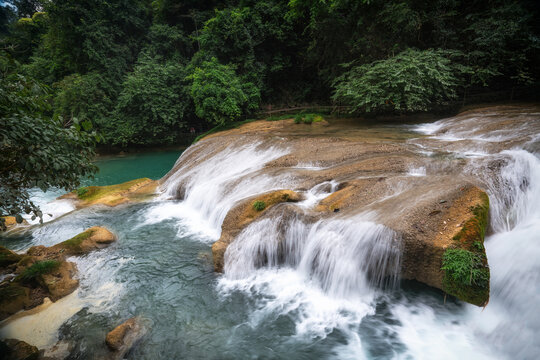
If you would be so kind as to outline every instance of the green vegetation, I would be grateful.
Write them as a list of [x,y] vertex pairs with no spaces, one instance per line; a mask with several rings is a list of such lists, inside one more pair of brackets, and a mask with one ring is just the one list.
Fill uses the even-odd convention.
[[488,225],[489,217],[489,199],[486,193],[481,193],[482,203],[470,209],[474,216],[466,222],[458,234],[453,237],[453,240],[458,241],[463,245],[469,248],[473,247],[475,242],[480,242],[480,245],[482,245]]
[[489,201],[488,195],[482,192],[480,204],[470,209],[472,216],[463,226],[461,230],[455,235],[453,239],[457,248],[449,248],[445,251],[441,268],[444,272],[443,283],[443,290],[450,294],[469,302],[481,306],[489,299],[489,282],[490,274],[485,253],[485,249],[483,243],[488,223]]
[[24,270],[16,279],[25,282],[36,280],[40,275],[47,274],[55,270],[60,266],[60,262],[55,260],[46,260],[42,261],[39,261]]
[[254,210],[259,211],[261,211],[265,209],[266,207],[266,203],[263,201],[258,200],[254,202],[253,202],[252,206]]
[[443,255],[443,263],[441,269],[445,272],[443,280],[443,288],[447,293],[455,296],[465,301],[481,306],[486,302],[489,297],[489,270],[486,264],[485,259],[482,255],[474,252],[463,249],[456,249],[448,248]]
[[76,190],[77,195],[80,199],[81,198],[88,192],[88,189],[85,187],[81,187],[77,189]]
[[77,235],[70,239],[64,241],[59,244],[63,247],[68,249],[70,254],[75,254],[80,253],[83,251],[80,247],[81,243],[85,240],[89,238],[94,234],[94,230],[89,229]]
[[148,178],[139,178],[141,179],[136,179],[119,184],[104,186],[90,186],[83,188],[87,191],[80,191],[80,189],[76,190],[77,197],[82,200],[89,202],[94,201],[109,195],[113,195],[122,193],[139,184],[151,180]]
[[410,112],[425,111],[446,105],[452,100],[457,99],[457,88],[462,77],[460,71],[465,71],[463,66],[453,66],[450,59],[450,53],[442,51],[427,50],[421,51],[408,49],[390,58],[354,67],[336,79],[334,85],[336,89],[333,96],[334,100],[352,106],[352,111],[377,112],[387,112],[396,111]]

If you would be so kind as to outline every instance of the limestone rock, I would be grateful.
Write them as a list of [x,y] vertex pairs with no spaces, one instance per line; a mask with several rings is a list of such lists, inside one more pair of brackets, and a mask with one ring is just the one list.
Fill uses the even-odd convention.
[[67,194],[60,197],[62,199],[70,199],[75,200],[78,208],[99,204],[113,207],[131,201],[143,200],[153,195],[159,182],[146,178],[141,178],[119,184],[106,186],[92,186],[84,187]]
[[111,358],[116,359],[122,359],[125,354],[143,337],[146,332],[146,329],[143,325],[139,317],[134,317],[127,320],[108,333],[105,340],[106,344],[113,353]]
[[[244,200],[231,209],[224,220],[222,227],[222,233],[220,239],[212,245],[212,250],[214,266],[215,271],[219,272],[223,271],[223,261],[225,252],[229,244],[241,230],[261,216],[275,205],[286,202],[297,202],[301,200],[301,196],[296,192],[289,190],[277,190]],[[258,211],[255,205],[257,202],[264,203],[264,208]]]

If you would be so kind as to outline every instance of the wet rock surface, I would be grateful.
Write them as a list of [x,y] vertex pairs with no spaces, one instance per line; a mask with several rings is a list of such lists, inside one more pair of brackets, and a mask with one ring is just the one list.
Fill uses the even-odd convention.
[[133,317],[120,324],[106,335],[105,343],[111,351],[109,359],[123,359],[125,354],[127,354],[131,349],[146,333],[146,329],[139,317]]
[[99,204],[113,207],[122,204],[135,201],[140,201],[151,197],[155,192],[158,183],[148,178],[140,178],[123,183],[114,185],[102,186],[93,186],[83,187],[60,197],[60,199],[70,199],[75,201],[78,208],[81,208]]
[[16,339],[6,339],[0,341],[0,350],[1,358],[5,360],[37,360],[40,354],[38,348],[27,343]]
[[[473,151],[470,156],[454,156],[458,151],[465,152],[472,140],[448,137],[448,127],[435,128],[430,137],[404,131],[400,134],[362,130],[357,127],[342,128],[334,124],[320,128],[298,127],[291,120],[272,121],[258,121],[206,137],[185,152],[173,169],[160,182],[172,190],[172,197],[183,199],[189,196],[190,173],[197,173],[199,164],[212,160],[217,154],[248,148],[255,152],[286,148],[286,153],[265,163],[259,171],[246,175],[253,178],[268,177],[284,183],[283,187],[304,196],[317,186],[326,182],[336,182],[336,188],[311,206],[295,210],[303,222],[313,222],[319,219],[342,219],[359,216],[386,226],[399,234],[402,243],[401,278],[412,279],[440,289],[463,300],[478,305],[485,305],[489,298],[489,281],[472,297],[466,285],[455,288],[448,283],[449,271],[443,269],[443,259],[448,249],[462,249],[478,255],[489,280],[489,270],[483,242],[488,226],[489,199],[486,192],[488,185],[484,176],[498,173],[505,163],[504,156],[487,161],[484,168],[478,168]],[[482,144],[483,148],[477,150],[497,153],[510,146],[531,140],[526,130],[531,121],[520,107],[499,107],[479,109],[456,116],[456,122],[443,122],[447,126],[452,126],[453,133],[472,134],[480,138],[488,131],[496,134],[496,139]],[[282,204],[253,218],[244,218],[242,212],[265,191],[233,204],[223,222],[221,237],[212,247],[215,270],[222,272],[224,267],[224,255],[228,247],[249,224],[264,218],[279,218],[291,206]],[[485,207],[484,221],[478,221],[477,208]],[[467,233],[468,241],[457,241],[462,233]],[[482,177],[471,170],[482,171]],[[240,178],[231,185],[243,183]],[[471,231],[470,222],[476,223]],[[514,118],[509,123],[507,116]],[[177,173],[186,174],[178,178]],[[482,117],[475,118],[475,113]]]
[[75,264],[66,260],[68,256],[81,255],[104,247],[116,240],[116,236],[108,230],[102,227],[93,227],[70,239],[50,247],[40,246],[31,247],[24,255],[14,253],[0,246],[1,259],[4,259],[1,268],[2,273],[8,275],[0,284],[0,321],[21,310],[27,310],[42,304],[45,298],[55,301],[71,293],[78,287],[79,283],[76,278],[77,268]]

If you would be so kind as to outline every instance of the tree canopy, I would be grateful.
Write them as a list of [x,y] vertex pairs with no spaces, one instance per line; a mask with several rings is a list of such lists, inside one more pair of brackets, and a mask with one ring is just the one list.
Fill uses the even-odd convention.
[[2,53],[17,62],[17,73],[34,82],[48,87],[50,104],[55,118],[89,120],[94,130],[102,135],[106,145],[143,146],[181,142],[192,127],[202,132],[212,126],[246,117],[267,105],[288,107],[306,104],[348,104],[355,113],[400,113],[442,109],[468,92],[483,92],[537,85],[540,72],[540,25],[537,2],[530,0],[449,1],[439,0],[428,2],[413,0],[293,0],[289,1],[221,0],[88,0],[13,0],[0,8],[0,41]]

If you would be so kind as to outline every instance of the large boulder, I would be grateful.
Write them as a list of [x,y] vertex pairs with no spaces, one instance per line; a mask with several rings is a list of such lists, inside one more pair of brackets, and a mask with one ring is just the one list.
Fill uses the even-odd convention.
[[120,324],[106,335],[105,342],[112,353],[110,357],[112,359],[123,359],[124,355],[146,334],[146,328],[142,323],[140,317],[133,317]]
[[301,200],[301,196],[296,192],[289,190],[279,190],[255,196],[240,202],[229,211],[222,225],[222,232],[219,240],[212,245],[212,250],[214,266],[215,271],[222,272],[224,264],[224,255],[228,246],[241,231],[248,225],[266,213],[272,208],[278,204],[286,202],[296,202]]

